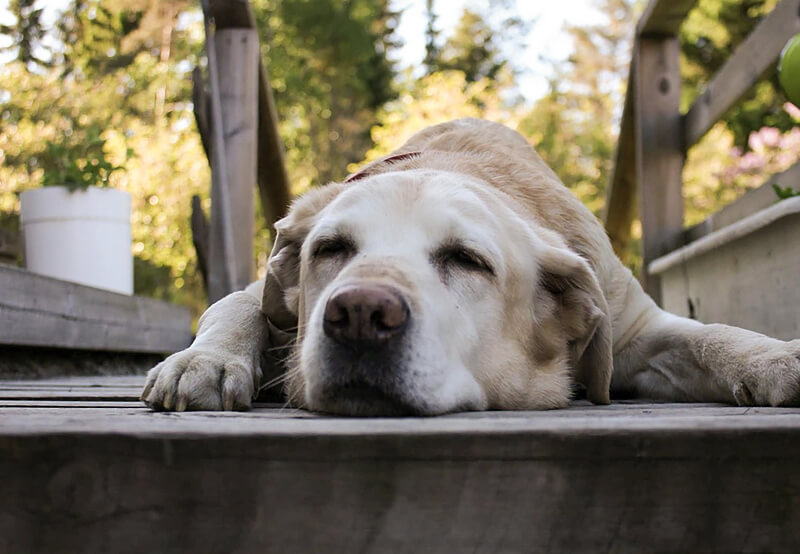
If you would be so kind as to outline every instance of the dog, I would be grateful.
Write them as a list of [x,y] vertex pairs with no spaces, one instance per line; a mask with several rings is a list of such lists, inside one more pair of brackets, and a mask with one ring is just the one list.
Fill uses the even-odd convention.
[[579,388],[592,403],[608,404],[612,395],[670,401],[735,403],[741,405],[796,405],[800,399],[800,340],[787,342],[723,324],[704,324],[662,311],[617,257],[600,222],[568,190],[522,136],[499,124],[466,118],[434,126],[416,134],[396,152],[369,165],[345,181],[314,189],[297,200],[279,224],[265,279],[215,302],[201,317],[196,339],[187,350],[171,355],[149,372],[141,399],[157,410],[237,410],[249,408],[260,388],[281,380],[288,405],[324,413],[363,416],[433,415],[471,410],[532,410],[565,408]]

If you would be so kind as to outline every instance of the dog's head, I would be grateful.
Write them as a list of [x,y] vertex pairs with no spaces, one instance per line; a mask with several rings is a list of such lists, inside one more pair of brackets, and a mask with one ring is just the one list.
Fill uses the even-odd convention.
[[288,371],[287,394],[294,404],[318,411],[356,415],[435,414],[458,410],[555,408],[567,405],[573,381],[583,382],[592,401],[607,402],[610,373],[610,325],[596,277],[586,260],[569,250],[560,238],[524,216],[508,196],[467,175],[420,169],[374,175],[349,185],[333,184],[302,197],[278,226],[278,237],[270,260],[263,304],[274,337],[296,337]]

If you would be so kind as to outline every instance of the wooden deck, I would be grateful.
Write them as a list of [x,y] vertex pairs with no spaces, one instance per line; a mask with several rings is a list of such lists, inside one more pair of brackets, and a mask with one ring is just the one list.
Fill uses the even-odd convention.
[[357,419],[326,417],[265,404],[245,413],[153,413],[137,401],[143,377],[98,377],[0,383],[0,553],[154,552],[280,552],[414,552],[799,552],[800,544],[800,410],[698,405],[616,403],[601,408],[579,402],[567,410],[534,413],[514,412],[465,413],[433,418]]

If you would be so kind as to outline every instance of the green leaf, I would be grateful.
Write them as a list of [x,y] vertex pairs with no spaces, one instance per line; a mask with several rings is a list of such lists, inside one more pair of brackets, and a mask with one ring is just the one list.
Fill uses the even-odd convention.
[[800,197],[800,190],[797,190],[791,187],[781,187],[777,184],[771,184],[779,200],[782,200],[794,197]]

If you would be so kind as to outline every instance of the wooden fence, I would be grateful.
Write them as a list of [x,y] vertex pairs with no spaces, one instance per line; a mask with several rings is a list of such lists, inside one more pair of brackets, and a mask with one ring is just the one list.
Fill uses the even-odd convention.
[[[614,170],[609,190],[605,225],[617,253],[623,254],[630,244],[632,223],[638,213],[642,225],[643,283],[646,289],[657,301],[662,301],[659,277],[648,272],[650,262],[713,230],[722,220],[712,218],[688,230],[683,229],[682,172],[687,150],[701,139],[712,126],[773,68],[784,44],[800,30],[800,0],[783,0],[766,16],[713,77],[688,111],[682,115],[679,107],[681,88],[678,31],[687,14],[696,4],[698,0],[651,0],[637,26],[628,85]],[[782,178],[771,178],[768,183],[782,183]]]

